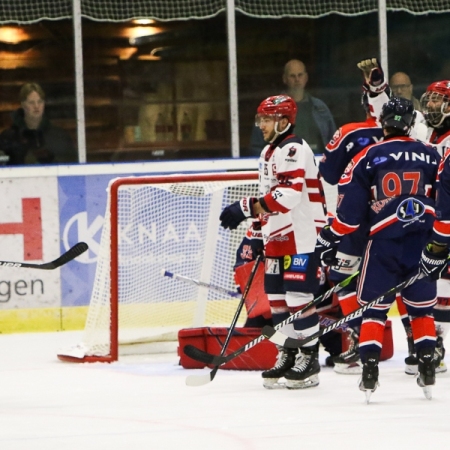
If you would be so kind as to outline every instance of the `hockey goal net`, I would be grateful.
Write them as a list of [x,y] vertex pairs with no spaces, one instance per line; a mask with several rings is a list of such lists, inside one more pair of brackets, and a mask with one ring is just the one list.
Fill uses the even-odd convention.
[[[61,360],[85,362],[116,361],[119,354],[159,351],[168,345],[163,343],[176,342],[178,330],[185,327],[216,326],[229,326],[240,300],[216,291],[163,276],[162,269],[236,292],[233,271],[236,251],[249,224],[243,224],[233,231],[223,229],[220,225],[219,216],[225,206],[244,197],[258,194],[258,172],[225,173],[119,178],[111,181],[108,188],[108,199],[93,289],[82,341],[78,346],[57,355]],[[244,310],[238,324],[242,324],[246,317]]]

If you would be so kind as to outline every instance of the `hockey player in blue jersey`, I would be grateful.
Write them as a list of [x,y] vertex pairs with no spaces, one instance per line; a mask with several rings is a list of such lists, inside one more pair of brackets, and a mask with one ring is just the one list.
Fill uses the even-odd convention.
[[[408,136],[414,122],[415,114],[412,101],[394,97],[384,105],[380,118],[385,140],[367,147],[351,161],[340,181],[340,185],[348,185],[338,205],[337,215],[330,227],[324,227],[317,240],[316,251],[324,264],[335,265],[338,245],[343,236],[357,230],[361,226],[368,226],[368,240],[363,254],[357,290],[359,304],[364,305],[393,287],[418,273],[420,256],[424,245],[429,239],[434,219],[434,202],[436,179],[440,156],[434,147],[415,140]],[[434,371],[433,356],[436,339],[434,320],[432,310],[436,302],[436,282],[423,278],[401,292],[411,319],[412,331],[419,359],[418,385],[423,387],[426,395],[430,395],[430,386],[434,384]],[[360,337],[360,352],[363,368],[359,388],[366,393],[367,401],[378,386],[378,364],[382,346],[385,323],[389,309],[395,299],[394,295],[364,312]]]
[[[332,185],[337,185],[350,160],[367,146],[383,140],[383,131],[377,119],[381,110],[382,105],[388,101],[390,93],[381,66],[376,58],[370,58],[357,64],[364,74],[363,94],[361,98],[361,103],[366,115],[366,121],[345,124],[336,131],[332,139],[327,145],[322,159],[319,165],[319,170],[325,181]],[[339,283],[358,271],[364,247],[367,240],[367,231],[362,225],[357,232],[342,237],[337,254],[337,264],[329,268],[328,277],[331,282]],[[359,317],[350,322],[349,346],[345,352],[333,358],[335,372],[343,374],[360,374],[362,369],[359,353],[359,337],[361,318]],[[337,293],[340,309],[344,315],[348,315],[359,307],[356,294],[356,280]],[[342,185],[338,187],[338,197],[343,196],[346,186]],[[373,105],[375,101],[378,106],[376,112]],[[369,96],[372,100],[369,106]]]

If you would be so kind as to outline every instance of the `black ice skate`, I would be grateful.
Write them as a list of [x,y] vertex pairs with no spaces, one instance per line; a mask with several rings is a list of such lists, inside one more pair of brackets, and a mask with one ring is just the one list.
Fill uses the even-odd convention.
[[417,383],[423,390],[424,394],[427,399],[431,400],[432,396],[431,388],[435,383],[435,372],[436,370],[434,358],[434,349],[430,348],[426,348],[418,351],[418,370]]
[[362,374],[362,365],[360,357],[359,348],[359,336],[354,330],[350,330],[350,332],[347,338],[349,343],[348,349],[344,352],[337,356],[333,358],[334,366],[334,371],[340,374]]
[[443,373],[447,371],[447,368],[445,363],[443,359],[444,359],[445,355],[445,349],[443,343],[443,338],[440,336],[438,336],[436,342],[436,347],[434,353],[435,373]]
[[289,371],[285,373],[286,384],[286,388],[291,389],[302,389],[317,386],[319,383],[318,373],[320,372],[320,366],[318,358],[318,351],[319,345],[317,344],[311,347],[305,347],[301,348],[294,365]]
[[278,351],[277,360],[273,368],[262,372],[263,384],[264,388],[271,389],[284,388],[285,385],[277,381],[284,376],[286,372],[294,366],[297,353],[298,353],[298,349],[290,349],[278,346]]
[[416,375],[418,371],[418,360],[416,355],[414,341],[411,328],[406,329],[407,334],[408,352],[408,357],[405,358],[405,373],[409,375]]
[[371,352],[366,355],[366,359],[363,365],[361,378],[359,382],[359,389],[364,392],[366,396],[366,403],[369,403],[371,395],[376,389],[379,385],[378,379],[379,373],[378,365],[380,354],[377,352]]

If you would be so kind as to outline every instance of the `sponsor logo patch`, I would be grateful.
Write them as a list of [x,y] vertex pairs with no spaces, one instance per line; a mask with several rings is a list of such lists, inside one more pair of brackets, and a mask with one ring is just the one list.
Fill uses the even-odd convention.
[[304,273],[286,272],[285,272],[283,276],[283,279],[286,280],[301,281],[305,281],[306,277],[306,274]]
[[276,275],[280,274],[280,269],[279,260],[277,259],[273,259],[267,258],[265,261],[265,273],[271,275]]
[[288,255],[284,257],[284,271],[301,272],[306,272],[308,265],[309,259],[309,255],[301,254],[296,255],[291,255],[293,256]]
[[419,219],[425,212],[425,205],[417,199],[413,198],[408,198],[403,200],[397,208],[396,214],[398,219],[403,222],[410,222]]

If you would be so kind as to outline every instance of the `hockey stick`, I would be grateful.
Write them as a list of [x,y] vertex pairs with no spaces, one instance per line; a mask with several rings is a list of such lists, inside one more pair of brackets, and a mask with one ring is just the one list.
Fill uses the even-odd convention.
[[[411,285],[418,280],[423,278],[426,276],[423,272],[419,272],[418,274],[390,289],[375,299],[367,303],[353,312],[332,324],[303,339],[297,339],[289,337],[274,328],[267,325],[263,327],[262,334],[268,338],[271,341],[279,345],[289,348],[298,348],[303,346],[307,343],[333,330],[344,323],[361,316],[363,312],[381,302],[386,298],[402,290]],[[300,313],[296,313],[288,318],[293,320]]]
[[75,258],[80,255],[88,249],[88,245],[83,242],[79,242],[69,249],[69,250],[53,261],[51,262],[40,264],[33,264],[20,262],[0,261],[0,266],[6,267],[21,268],[27,268],[47,270],[52,270],[57,268],[67,263]]
[[[262,258],[262,254],[258,254],[248,280],[230,327],[221,351],[220,357],[224,357],[225,352],[227,348],[245,301],[251,286],[259,264]],[[197,376],[195,375],[188,376],[186,379],[186,385],[191,386],[200,386],[211,382],[214,378],[219,368],[220,364],[217,364],[209,374]]]
[[161,274],[164,276],[189,283],[197,285],[203,287],[214,290],[221,293],[226,294],[233,297],[241,298],[241,294],[236,291],[230,291],[224,288],[210,284],[185,276],[181,275],[162,269]]
[[[184,353],[192,359],[208,364],[221,365],[226,363],[239,356],[243,353],[249,350],[267,338],[265,335],[261,335],[233,352],[224,358],[223,354],[219,356],[210,354],[191,345],[184,346]],[[350,284],[357,276],[360,272],[356,272],[327,291],[310,302],[300,311],[295,314],[299,315],[319,304],[332,295]],[[276,324],[275,330],[279,330],[289,323],[290,323],[295,319],[290,320],[292,316],[291,316],[277,325]]]
[[[230,291],[224,288],[203,282],[191,278],[186,276],[179,275],[164,269],[161,271],[162,275],[188,283],[193,284],[210,289],[219,293],[228,294],[229,296],[241,298],[241,294],[236,291]],[[325,327],[339,319],[319,312],[319,323],[321,327]],[[348,326],[344,324],[335,330],[341,333],[346,333],[348,330]]]

